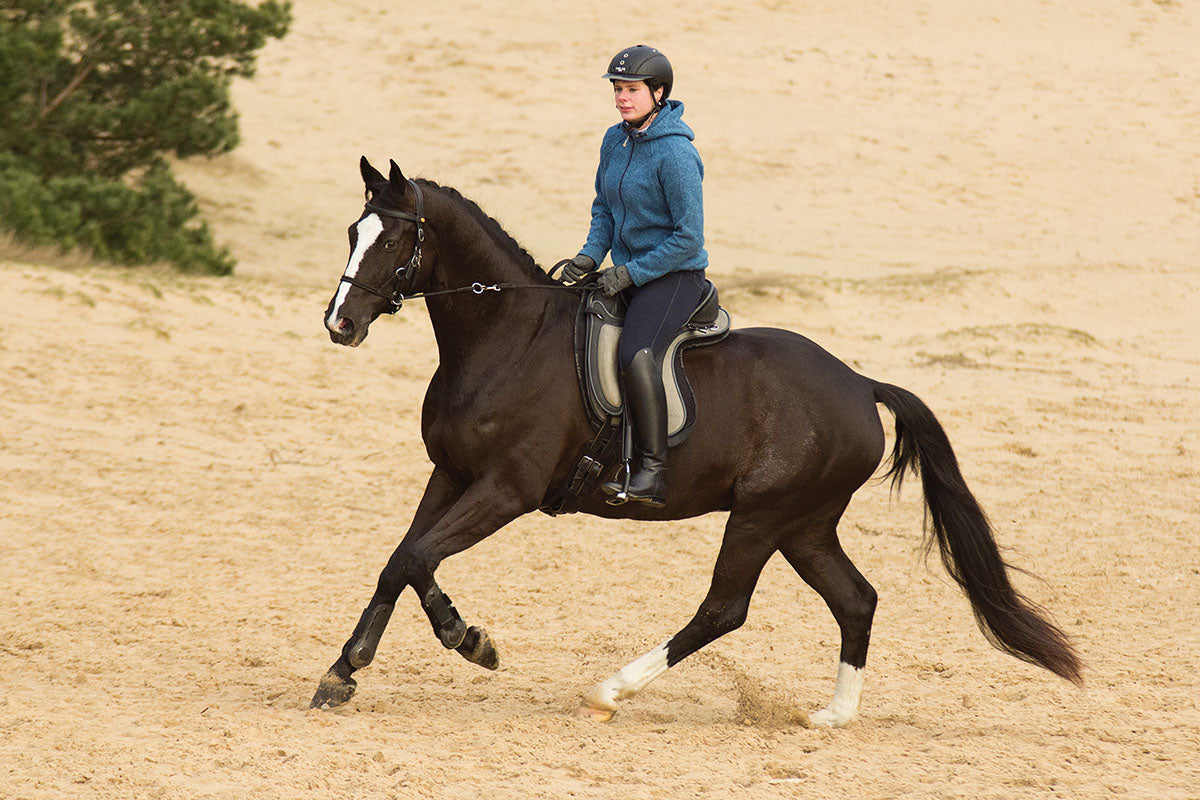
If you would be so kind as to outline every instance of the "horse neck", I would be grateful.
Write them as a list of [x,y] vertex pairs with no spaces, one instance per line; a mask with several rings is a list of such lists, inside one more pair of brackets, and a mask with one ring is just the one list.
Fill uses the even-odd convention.
[[[551,308],[565,304],[572,293],[532,289],[508,289],[500,291],[465,292],[429,297],[427,305],[438,346],[442,368],[452,370],[479,360],[492,365],[521,356],[529,342],[540,332]],[[530,265],[496,241],[479,220],[455,199],[435,192],[430,192],[427,215],[436,240],[437,254],[427,290],[431,292],[457,289],[478,283],[487,286],[506,284],[525,286],[553,283],[539,270],[533,272]]]

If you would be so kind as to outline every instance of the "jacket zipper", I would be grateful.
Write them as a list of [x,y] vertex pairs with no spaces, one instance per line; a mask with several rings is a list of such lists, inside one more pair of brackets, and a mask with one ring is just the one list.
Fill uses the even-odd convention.
[[631,163],[635,145],[632,136],[628,136],[623,147],[628,145],[629,151],[628,158],[618,182],[618,195],[623,213],[621,223],[617,231],[617,236],[628,253],[629,248],[625,244],[623,238],[623,231],[624,223],[628,213],[623,194],[623,181]]

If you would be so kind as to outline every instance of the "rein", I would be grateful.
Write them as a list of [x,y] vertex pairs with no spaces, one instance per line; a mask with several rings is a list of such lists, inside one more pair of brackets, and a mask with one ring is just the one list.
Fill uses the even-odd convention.
[[515,289],[581,290],[586,287],[582,284],[570,285],[555,284],[550,285],[502,283],[486,285],[477,281],[467,286],[429,292],[419,292],[406,295],[401,290],[401,286],[411,269],[412,273],[411,283],[415,283],[420,271],[422,255],[422,244],[425,239],[425,222],[423,193],[418,184],[409,179],[408,184],[414,189],[417,203],[416,213],[405,212],[378,206],[369,201],[364,206],[365,210],[381,215],[409,221],[416,224],[416,238],[411,256],[407,263],[396,268],[391,276],[378,288],[350,276],[343,275],[340,280],[388,301],[391,307],[384,313],[393,314],[400,310],[405,300],[468,292],[479,295],[489,291],[494,292]]
[[409,295],[401,295],[399,299],[421,299],[433,296],[469,292],[479,295],[489,291],[494,292],[499,292],[504,290],[519,289],[577,290],[588,288],[582,284],[576,285],[548,285],[503,283],[487,285],[476,282],[468,286],[459,287],[452,289],[416,293]]

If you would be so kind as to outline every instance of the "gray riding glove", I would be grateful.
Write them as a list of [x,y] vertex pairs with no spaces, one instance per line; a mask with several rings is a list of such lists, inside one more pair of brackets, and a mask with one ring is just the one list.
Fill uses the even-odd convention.
[[625,265],[618,265],[600,272],[598,277],[599,287],[607,297],[611,297],[634,285]]
[[562,282],[576,283],[594,270],[597,265],[588,255],[580,254],[571,259],[567,259],[559,262],[555,266],[563,265],[563,271],[561,277]]

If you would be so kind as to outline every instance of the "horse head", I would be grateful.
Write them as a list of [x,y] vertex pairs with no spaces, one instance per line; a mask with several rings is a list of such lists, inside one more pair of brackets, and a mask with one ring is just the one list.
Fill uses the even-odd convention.
[[427,273],[429,267],[422,268],[423,245],[425,238],[424,200],[420,187],[406,179],[394,161],[390,161],[390,175],[385,178],[364,156],[359,163],[367,198],[362,216],[348,228],[350,254],[347,266],[325,313],[325,325],[333,342],[355,347],[365,339],[369,325],[382,313],[393,313],[400,308],[404,295],[415,292]]

